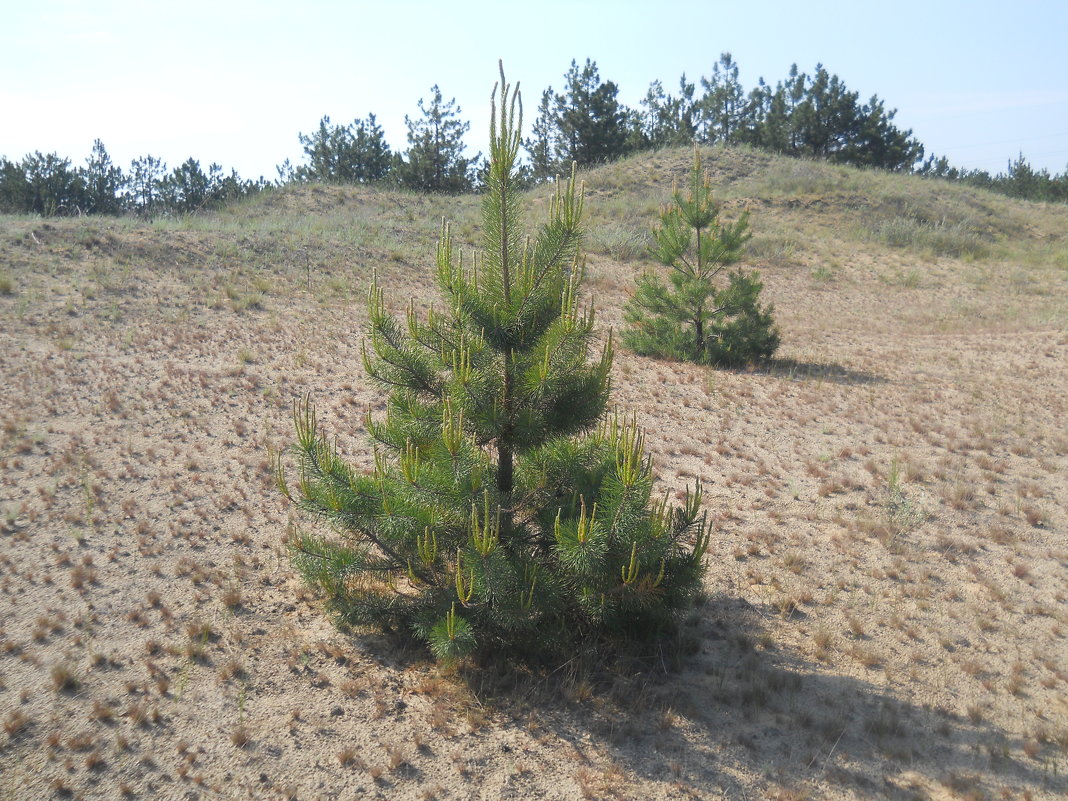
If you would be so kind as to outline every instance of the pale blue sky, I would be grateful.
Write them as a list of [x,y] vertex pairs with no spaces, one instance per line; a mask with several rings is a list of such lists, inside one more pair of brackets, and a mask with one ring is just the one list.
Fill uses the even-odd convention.
[[1021,149],[1033,164],[1062,173],[1068,164],[1068,3],[1064,0],[878,2],[685,2],[681,0],[590,2],[544,0],[526,5],[483,2],[350,2],[259,0],[131,1],[7,0],[0,16],[0,154],[15,159],[32,150],[57,151],[80,165],[98,137],[121,166],[148,152],[175,166],[189,156],[237,169],[244,177],[275,177],[274,166],[287,158],[300,162],[299,131],[312,131],[323,114],[345,123],[374,111],[394,147],[405,147],[404,118],[435,83],[458,102],[473,126],[467,140],[472,149],[486,149],[489,98],[499,58],[504,58],[509,80],[522,82],[528,130],[544,87],[559,88],[571,60],[595,59],[602,77],[617,82],[623,102],[636,107],[654,78],[673,91],[683,71],[692,81],[709,74],[721,51],[732,52],[747,90],[762,76],[771,83],[785,77],[792,62],[810,74],[819,61],[865,98],[876,92],[928,149],[960,165],[1000,171]]

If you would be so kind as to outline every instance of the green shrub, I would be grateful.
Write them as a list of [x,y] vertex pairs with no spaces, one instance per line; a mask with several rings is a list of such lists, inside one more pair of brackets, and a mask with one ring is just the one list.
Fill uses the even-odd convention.
[[300,484],[291,492],[279,464],[279,488],[305,511],[329,525],[329,532],[295,532],[289,539],[296,566],[341,623],[413,633],[444,663],[489,650],[532,659],[571,657],[579,645],[666,633],[699,591],[708,536],[699,487],[680,508],[650,501],[653,479],[640,430],[606,413],[612,352],[610,336],[598,360],[589,361],[594,335],[593,306],[580,306],[582,197],[574,179],[556,191],[546,225],[530,240],[522,234],[515,162],[521,121],[502,74],[499,115],[494,104],[481,253],[462,260],[454,250],[449,228],[444,226],[437,254],[438,282],[446,303],[420,316],[411,304],[404,322],[387,313],[377,280],[372,284],[366,372],[388,395],[385,417],[366,421],[375,467],[366,474],[347,465],[320,426],[310,401],[295,408]]
[[739,260],[750,235],[747,212],[732,224],[720,224],[708,177],[702,173],[700,155],[697,148],[686,197],[675,187],[672,204],[662,211],[660,225],[653,231],[656,259],[669,268],[670,287],[654,272],[643,274],[623,313],[630,326],[623,334],[624,344],[643,355],[727,366],[742,365],[769,358],[779,346],[779,334],[772,317],[773,307],[758,304],[762,285],[756,272],[734,271],[728,274],[726,286],[716,285],[719,274]]

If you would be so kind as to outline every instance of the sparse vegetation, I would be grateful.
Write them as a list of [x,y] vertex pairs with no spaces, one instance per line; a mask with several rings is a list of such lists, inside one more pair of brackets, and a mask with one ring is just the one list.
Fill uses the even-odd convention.
[[77,690],[81,684],[72,666],[67,662],[61,662],[52,666],[50,673],[51,678],[54,689],[58,692],[72,692]]
[[895,456],[890,465],[887,482],[885,506],[885,525],[879,532],[880,538],[887,547],[891,547],[897,543],[899,538],[919,526],[927,518],[924,510],[908,497],[901,485],[901,467],[899,459]]
[[892,247],[909,247],[938,256],[981,258],[989,255],[990,245],[965,221],[950,224],[945,219],[932,222],[912,217],[896,217],[878,222],[873,229],[874,235]]

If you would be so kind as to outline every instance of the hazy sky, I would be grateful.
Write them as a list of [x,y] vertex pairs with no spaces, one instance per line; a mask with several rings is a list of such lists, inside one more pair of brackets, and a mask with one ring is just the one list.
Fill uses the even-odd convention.
[[654,78],[674,92],[682,72],[692,81],[707,75],[723,50],[733,53],[747,91],[762,76],[771,84],[785,77],[792,62],[811,74],[819,61],[865,99],[876,92],[927,148],[956,164],[998,172],[1021,150],[1034,165],[1062,173],[1068,164],[1068,4],[1067,0],[842,2],[684,2],[680,0],[593,2],[542,0],[526,4],[478,2],[350,2],[259,0],[156,2],[152,0],[5,0],[0,16],[0,154],[14,159],[34,150],[55,151],[81,165],[96,137],[102,139],[116,162],[125,167],[133,157],[152,153],[173,167],[190,156],[237,169],[242,176],[275,178],[275,164],[303,157],[297,134],[314,130],[324,113],[341,123],[374,112],[394,148],[405,147],[404,115],[417,115],[417,101],[437,82],[446,98],[455,97],[471,124],[470,148],[485,150],[490,92],[502,57],[510,80],[522,82],[528,131],[543,88],[560,88],[571,60],[595,59],[602,78],[617,82],[622,102],[636,107]]

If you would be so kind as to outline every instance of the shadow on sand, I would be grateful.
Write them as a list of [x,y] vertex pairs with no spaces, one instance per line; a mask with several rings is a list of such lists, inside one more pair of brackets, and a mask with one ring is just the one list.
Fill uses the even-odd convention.
[[848,385],[882,384],[887,382],[886,378],[877,374],[856,370],[832,363],[798,361],[794,359],[772,359],[757,365],[733,370],[733,372],[772,376],[796,381],[825,382]]
[[462,675],[479,700],[526,727],[536,726],[575,749],[577,774],[594,795],[630,797],[624,772],[583,765],[583,753],[589,745],[601,745],[623,769],[665,786],[666,798],[820,798],[828,795],[918,800],[932,797],[926,788],[940,788],[948,797],[993,798],[1008,791],[1013,798],[1040,787],[1055,797],[1068,797],[1068,778],[1053,768],[1063,755],[1051,755],[1049,760],[1022,758],[1023,742],[990,724],[925,704],[920,697],[903,698],[864,678],[828,674],[823,666],[776,646],[761,634],[764,612],[735,597],[714,596],[687,625],[689,648],[628,660],[602,671],[502,672],[487,678],[485,666]]

